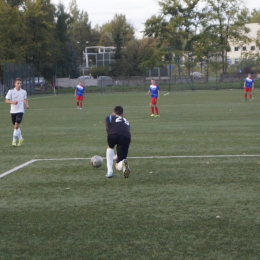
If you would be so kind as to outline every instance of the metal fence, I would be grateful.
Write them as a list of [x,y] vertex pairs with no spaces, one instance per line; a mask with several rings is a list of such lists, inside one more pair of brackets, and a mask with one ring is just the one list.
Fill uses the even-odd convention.
[[4,85],[0,84],[0,98],[3,98],[4,96]]
[[9,63],[5,63],[4,66],[4,95],[10,89],[14,87],[14,82],[16,78],[21,78],[23,82],[23,87],[26,91],[27,89],[28,94],[33,94],[34,90],[34,79],[33,81],[35,75],[34,71],[34,67],[30,64],[25,64]]
[[[122,92],[147,91],[149,87],[152,78],[156,80],[162,91],[198,90],[234,89],[243,89],[243,84],[244,80],[247,76],[247,73],[240,73],[239,69],[240,65],[231,68],[229,73],[221,74],[220,69],[214,71],[214,66],[208,71],[204,68],[200,68],[199,72],[194,69],[191,74],[186,71],[178,68],[172,69],[175,66],[170,66],[167,68],[154,68],[153,70],[145,71],[144,76],[126,77],[116,77],[102,76],[96,79],[92,79],[84,78],[83,85],[87,87],[87,92]],[[23,88],[26,89],[29,95],[36,94],[51,94],[56,93],[53,89],[54,85],[57,93],[61,93],[72,92],[77,84],[79,79],[61,78],[55,78],[51,81],[44,80],[45,83],[40,85],[41,86],[35,84],[35,71],[32,65],[28,64],[20,64],[6,63],[4,69],[4,85],[0,90],[0,96],[2,97],[7,93],[8,89],[13,88],[14,84],[14,79],[19,76],[23,81]],[[255,80],[255,87],[260,89],[260,73],[255,72],[253,76]]]

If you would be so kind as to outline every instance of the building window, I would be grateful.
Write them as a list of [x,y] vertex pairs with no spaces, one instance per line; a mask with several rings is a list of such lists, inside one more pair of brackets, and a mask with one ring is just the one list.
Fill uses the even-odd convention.
[[234,47],[234,51],[238,51],[239,49],[239,47]]
[[251,46],[251,49],[252,51],[255,50],[255,46]]
[[246,46],[243,46],[242,49],[244,51],[248,50],[247,49]]
[[239,59],[235,59],[234,62],[236,64],[240,63],[239,62]]

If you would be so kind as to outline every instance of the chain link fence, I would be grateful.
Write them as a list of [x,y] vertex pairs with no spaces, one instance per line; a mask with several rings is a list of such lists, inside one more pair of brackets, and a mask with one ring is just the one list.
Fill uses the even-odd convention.
[[[228,73],[223,74],[216,64],[204,66],[195,66],[188,71],[183,65],[179,66],[175,64],[167,66],[167,68],[161,68],[157,67],[151,70],[145,70],[142,76],[123,77],[123,76],[118,77],[102,76],[95,78],[82,77],[74,79],[68,77],[60,78],[54,77],[48,81],[43,77],[35,76],[35,71],[32,65],[28,64],[22,64],[6,63],[4,67],[4,84],[0,86],[0,97],[4,97],[8,90],[14,86],[14,80],[18,77],[22,78],[23,83],[23,87],[29,95],[40,94],[51,94],[72,93],[79,80],[82,80],[83,84],[86,88],[87,92],[98,92],[102,93],[111,92],[126,92],[147,91],[150,85],[151,79],[155,79],[161,90],[169,92],[174,91],[203,90],[234,89],[243,89],[243,84],[248,72],[251,72],[254,68],[253,75],[255,82],[255,88],[260,88],[260,73],[257,69],[260,70],[260,66],[256,69],[252,66],[241,69],[242,65],[242,60],[240,65],[239,63],[228,68]],[[247,66],[250,62],[243,61]]]

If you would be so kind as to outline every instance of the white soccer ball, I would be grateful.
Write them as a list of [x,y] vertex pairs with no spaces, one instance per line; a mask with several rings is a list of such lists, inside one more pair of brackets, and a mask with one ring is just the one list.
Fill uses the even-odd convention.
[[103,159],[102,157],[98,155],[94,155],[91,159],[91,165],[96,168],[97,168],[101,167],[103,163]]

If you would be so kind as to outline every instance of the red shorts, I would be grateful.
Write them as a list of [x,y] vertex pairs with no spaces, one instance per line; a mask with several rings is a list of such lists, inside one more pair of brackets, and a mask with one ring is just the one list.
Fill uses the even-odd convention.
[[252,88],[245,88],[244,91],[247,92],[251,93],[252,92]]
[[84,96],[76,96],[76,100],[79,101],[83,101],[84,100]]
[[157,98],[151,98],[151,99],[150,103],[154,105],[158,104],[157,103]]

